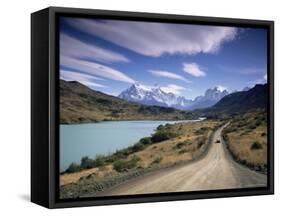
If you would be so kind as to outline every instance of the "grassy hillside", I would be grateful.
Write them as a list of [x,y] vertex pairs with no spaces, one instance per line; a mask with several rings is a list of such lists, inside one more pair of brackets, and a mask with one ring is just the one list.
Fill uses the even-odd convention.
[[107,95],[101,92],[95,91],[75,81],[66,81],[60,80],[60,124],[80,123],[93,122],[111,120],[161,120],[159,119],[170,120],[191,119],[197,117],[190,112],[182,111],[171,108],[160,107],[156,106],[146,106],[128,102],[113,96]]
[[206,150],[213,131],[218,127],[224,123],[218,120],[204,120],[204,121],[192,123],[183,123],[160,125],[152,136],[140,139],[136,144],[124,149],[115,152],[114,154],[106,156],[98,156],[94,159],[86,157],[82,158],[80,164],[72,164],[66,172],[60,176],[61,194],[62,197],[72,196],[73,194],[78,195],[84,191],[95,191],[102,190],[104,187],[111,186],[117,182],[123,181],[132,176],[130,175],[138,175],[144,172],[170,166],[188,161],[194,160],[202,155]]
[[257,171],[266,172],[267,170],[267,116],[265,111],[255,111],[239,115],[235,117],[231,120],[230,124],[223,132],[224,139],[226,142],[228,148],[236,161],[249,167]]

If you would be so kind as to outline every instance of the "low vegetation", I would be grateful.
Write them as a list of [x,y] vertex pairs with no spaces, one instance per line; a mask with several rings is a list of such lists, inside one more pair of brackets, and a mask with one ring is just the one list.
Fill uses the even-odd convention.
[[260,111],[250,112],[235,116],[231,121],[229,125],[223,132],[223,136],[226,143],[235,160],[242,164],[247,166],[257,171],[265,173],[267,172],[267,116],[265,111],[259,110]]
[[75,163],[71,163],[69,167],[67,168],[66,173],[72,173],[77,172],[81,170],[81,166]]
[[138,156],[134,155],[131,159],[127,160],[123,159],[120,159],[116,161],[113,163],[113,167],[116,171],[121,172],[128,171],[130,169],[135,168],[140,160],[140,158]]

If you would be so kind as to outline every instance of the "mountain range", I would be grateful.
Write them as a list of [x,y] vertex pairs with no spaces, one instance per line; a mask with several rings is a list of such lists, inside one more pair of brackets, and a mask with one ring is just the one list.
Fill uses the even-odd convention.
[[162,90],[161,87],[148,87],[138,84],[134,84],[122,92],[118,97],[127,101],[140,103],[146,105],[154,105],[168,107],[172,107],[177,109],[186,110],[192,110],[196,109],[209,107],[217,103],[220,99],[229,94],[228,90],[220,90],[217,86],[212,89],[207,89],[204,95],[196,97],[194,100],[188,99],[182,96],[177,96],[170,92],[168,93]]
[[103,121],[112,120],[171,120],[192,119],[196,118],[193,113],[186,111],[178,110],[170,107],[150,106],[125,101],[117,97],[111,96],[98,91],[93,90],[86,86],[76,81],[68,81],[60,80],[60,124],[82,123]]
[[[268,84],[259,84],[248,90],[246,89],[238,92],[234,92],[226,95],[216,103],[210,107],[206,108],[197,109],[191,112],[189,111],[179,110],[172,107],[161,106],[151,105],[145,105],[133,102],[129,102],[118,97],[108,95],[90,88],[76,81],[68,81],[60,80],[60,124],[81,123],[114,120],[170,120],[193,119],[203,116],[209,117],[213,115],[228,115],[234,113],[239,113],[259,109],[266,110],[268,101]],[[204,96],[198,97],[193,101],[202,102],[206,101],[210,102],[217,100],[221,97],[221,93],[226,94],[226,92],[220,91],[216,88],[209,90],[207,90]],[[166,93],[159,89],[152,93],[159,92],[159,104],[161,104],[160,99],[167,99],[163,95],[170,97],[176,102],[178,98],[172,94]],[[141,92],[139,88],[134,90],[136,91],[136,98],[146,97],[147,91]]]

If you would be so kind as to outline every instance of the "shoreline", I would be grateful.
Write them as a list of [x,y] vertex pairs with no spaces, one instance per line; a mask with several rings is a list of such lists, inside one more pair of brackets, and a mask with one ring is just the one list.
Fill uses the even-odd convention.
[[[197,117],[199,118],[185,119],[125,119],[117,120],[119,119],[115,120],[105,120],[97,121],[99,120],[87,122],[70,123],[61,123],[58,125],[70,125],[87,124],[99,123],[110,122],[116,122],[133,121],[194,121],[198,120],[199,121],[207,119],[207,117]],[[204,119],[201,119],[202,118]]]

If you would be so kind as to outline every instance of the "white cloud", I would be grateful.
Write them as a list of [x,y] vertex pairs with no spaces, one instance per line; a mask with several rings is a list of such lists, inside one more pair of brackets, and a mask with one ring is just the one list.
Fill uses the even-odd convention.
[[93,87],[106,88],[106,86],[97,83],[92,80],[103,80],[103,79],[93,76],[77,72],[68,70],[60,70],[60,79],[62,79],[68,81],[77,81],[81,83],[90,87]]
[[226,86],[218,85],[217,88],[219,91],[223,92],[224,90],[228,90],[228,88]]
[[100,20],[77,18],[65,18],[66,21],[73,27],[88,34],[96,36],[109,41],[117,45],[131,50],[137,53],[148,56],[158,57],[164,54],[189,54],[189,55],[201,53],[214,53],[219,50],[223,43],[233,40],[236,36],[238,31],[237,28],[231,27],[211,26],[180,24],[175,24],[146,22],[124,21],[104,20]]
[[264,80],[267,81],[267,75],[266,73],[263,77]]
[[149,70],[150,73],[157,77],[163,77],[173,79],[185,81],[185,82],[189,83],[191,82],[182,76],[172,72],[159,70]]
[[82,42],[82,41],[67,35],[63,33],[60,33],[60,54],[66,56],[78,58],[85,58],[95,60],[97,61],[110,63],[113,62],[129,62],[129,60],[125,56],[115,52],[109,51],[111,50],[104,49],[89,43]]
[[189,74],[195,77],[202,77],[206,76],[206,73],[202,70],[198,64],[194,63],[183,63],[183,71],[184,71]]
[[89,74],[96,76],[102,77],[108,79],[120,81],[128,83],[135,83],[135,81],[131,78],[122,72],[107,66],[93,62],[89,61],[81,60],[73,58],[66,56],[61,56],[60,59],[60,65],[66,67],[71,68],[74,70],[82,71]]
[[169,85],[161,87],[160,86],[161,90],[162,90],[167,93],[172,93],[178,95],[180,95],[182,92],[183,91],[187,89],[183,87],[178,85],[173,84],[169,84]]

